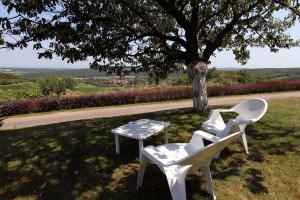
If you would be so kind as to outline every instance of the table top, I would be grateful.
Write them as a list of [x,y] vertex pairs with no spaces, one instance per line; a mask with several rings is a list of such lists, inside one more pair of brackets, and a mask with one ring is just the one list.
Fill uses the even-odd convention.
[[116,128],[111,130],[111,133],[135,139],[145,139],[162,130],[170,126],[172,124],[169,122],[160,121],[145,119],[141,119],[133,122],[130,122],[127,124]]

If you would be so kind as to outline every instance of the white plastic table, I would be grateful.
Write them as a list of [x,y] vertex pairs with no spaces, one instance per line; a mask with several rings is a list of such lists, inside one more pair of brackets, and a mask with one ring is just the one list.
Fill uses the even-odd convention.
[[130,122],[127,124],[116,128],[111,130],[111,134],[115,134],[115,138],[116,152],[118,155],[120,152],[120,147],[119,136],[122,136],[134,139],[139,140],[139,154],[141,159],[141,151],[143,148],[143,140],[164,129],[164,140],[167,145],[168,141],[168,129],[167,129],[171,124],[170,122],[166,122],[153,120],[145,119],[141,119],[133,122]]

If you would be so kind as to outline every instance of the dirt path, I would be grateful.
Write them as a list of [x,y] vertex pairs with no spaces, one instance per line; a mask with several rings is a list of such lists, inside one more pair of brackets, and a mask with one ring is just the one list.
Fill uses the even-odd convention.
[[[15,129],[38,126],[42,125],[53,124],[61,122],[74,121],[78,120],[98,118],[120,116],[130,115],[144,113],[182,108],[187,108],[192,107],[192,103],[191,99],[186,101],[174,102],[168,103],[142,104],[121,106],[113,107],[97,108],[93,108],[77,110],[73,110],[57,112],[37,114],[31,115],[24,115],[20,116],[10,117],[4,120],[4,125],[0,129],[1,130]],[[250,98],[262,98],[267,100],[270,99],[289,98],[293,97],[300,98],[300,91],[293,92],[269,93],[246,95],[235,96],[217,97],[213,97],[209,98],[209,105],[217,105],[234,104]]]

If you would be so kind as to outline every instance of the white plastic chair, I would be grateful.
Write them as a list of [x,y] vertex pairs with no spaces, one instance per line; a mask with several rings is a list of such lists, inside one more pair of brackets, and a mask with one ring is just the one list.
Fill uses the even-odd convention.
[[[222,138],[226,136],[231,133],[239,131],[245,132],[241,135],[240,140],[247,154],[249,153],[248,148],[246,135],[245,130],[246,126],[259,120],[266,113],[268,106],[267,102],[263,99],[257,98],[253,98],[255,99],[250,99],[242,102],[230,109],[211,110],[207,121],[202,124],[202,128],[206,131],[210,133],[215,134],[217,137]],[[222,112],[234,112],[239,115],[234,119],[230,119],[226,125],[221,115]],[[209,136],[209,137],[204,139],[212,141],[213,136]],[[214,157],[219,159],[220,152]]]
[[219,138],[218,141],[207,146],[204,146],[202,135],[208,134],[202,131],[198,131],[198,133],[194,133],[192,138],[189,143],[175,143],[165,144],[155,147],[151,145],[146,147],[142,150],[142,156],[139,170],[138,175],[137,184],[137,188],[140,188],[142,185],[144,175],[147,163],[151,161],[158,166],[161,170],[166,176],[170,190],[173,200],[186,200],[185,179],[186,175],[190,174],[197,171],[201,169],[204,175],[206,181],[208,185],[209,192],[215,200],[216,198],[213,189],[211,175],[209,166],[215,154],[220,151],[228,145],[231,141],[240,136],[243,132],[238,132],[230,135],[224,138]]

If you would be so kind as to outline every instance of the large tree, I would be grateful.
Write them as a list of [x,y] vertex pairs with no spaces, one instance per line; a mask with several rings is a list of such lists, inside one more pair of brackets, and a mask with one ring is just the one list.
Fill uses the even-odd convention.
[[[0,17],[0,48],[7,48],[11,49],[27,47],[28,43],[33,41],[33,48],[39,50],[39,57],[51,58],[55,54],[71,62],[92,59],[91,68],[118,74],[143,71],[156,78],[165,78],[173,71],[179,70],[184,64],[193,83],[193,96],[194,107],[197,112],[205,112],[208,106],[207,100],[206,85],[207,64],[216,51],[225,50],[232,50],[237,61],[243,64],[250,58],[248,47],[268,47],[274,52],[281,48],[288,48],[299,45],[299,42],[293,40],[285,31],[294,25],[295,21],[299,19],[299,0],[243,0],[239,1],[225,0],[207,0],[203,1],[197,0],[45,0],[41,1],[23,0],[1,0],[10,15]],[[285,17],[276,17],[277,13],[285,14]]]

